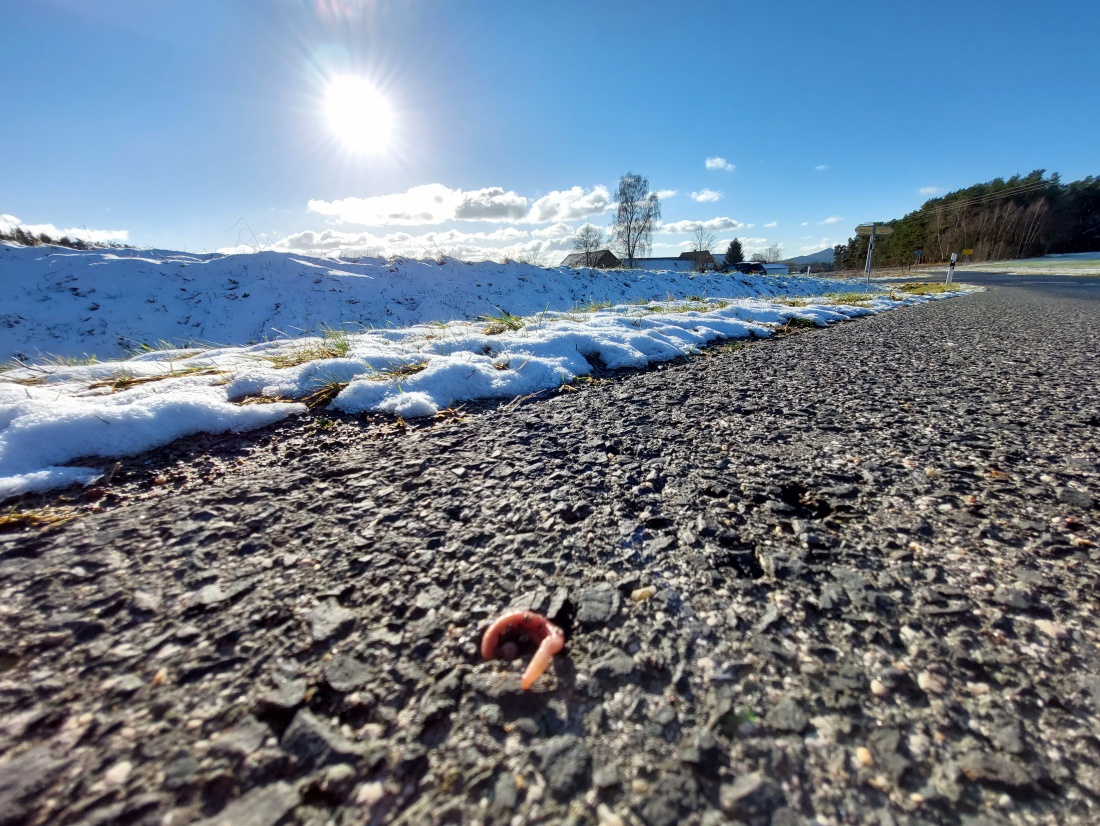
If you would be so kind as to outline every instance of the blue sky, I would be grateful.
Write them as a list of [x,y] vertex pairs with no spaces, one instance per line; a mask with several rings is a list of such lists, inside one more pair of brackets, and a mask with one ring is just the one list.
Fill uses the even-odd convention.
[[[662,197],[663,226],[654,237],[654,254],[675,254],[687,247],[692,229],[704,222],[723,248],[731,237],[746,239],[746,252],[778,243],[790,257],[845,241],[859,222],[901,217],[932,195],[1041,167],[1071,180],[1100,173],[1097,153],[1100,4],[1056,1],[1041,5],[1021,0],[904,3],[587,0],[528,2],[509,0],[38,0],[4,4],[0,62],[5,79],[0,126],[0,212],[33,227],[87,231],[142,246],[199,251],[248,246],[309,252],[534,255],[556,265],[585,221],[607,227],[619,177],[629,171],[645,175]],[[391,127],[380,148],[385,113],[348,111],[346,102],[325,97],[335,79],[365,80],[386,102]]]

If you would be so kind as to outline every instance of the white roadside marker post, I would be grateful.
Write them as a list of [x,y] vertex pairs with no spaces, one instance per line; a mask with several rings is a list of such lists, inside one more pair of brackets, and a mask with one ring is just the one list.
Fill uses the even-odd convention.
[[951,253],[951,254],[946,282],[948,285],[952,284],[957,258],[957,253]]

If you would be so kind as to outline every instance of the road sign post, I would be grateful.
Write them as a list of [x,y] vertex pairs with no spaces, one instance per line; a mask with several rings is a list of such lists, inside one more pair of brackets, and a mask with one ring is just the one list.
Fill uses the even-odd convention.
[[865,281],[868,288],[872,266],[872,259],[877,237],[891,235],[894,230],[890,227],[878,222],[873,222],[869,224],[862,224],[856,227],[857,234],[864,236],[869,236],[869,240],[868,249],[865,266]]
[[949,267],[946,282],[949,286],[952,282],[958,255],[953,252],[950,257]]

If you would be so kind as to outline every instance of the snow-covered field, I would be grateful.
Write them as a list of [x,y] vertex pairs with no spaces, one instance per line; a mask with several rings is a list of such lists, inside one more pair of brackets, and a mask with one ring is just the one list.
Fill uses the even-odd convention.
[[957,268],[960,272],[967,270],[994,273],[1026,275],[1091,276],[1100,276],[1100,253],[1074,253],[1042,256],[1038,258],[997,262],[978,263],[962,265]]
[[609,368],[637,367],[689,354],[715,340],[769,336],[793,317],[822,325],[930,299],[900,295],[851,296],[861,285],[812,278],[536,268],[531,265],[367,259],[355,263],[274,253],[225,256],[130,250],[81,251],[0,244],[0,359],[17,359],[0,374],[0,497],[96,480],[98,471],[70,464],[82,457],[130,456],[198,432],[245,431],[305,412],[309,404],[326,400],[340,412],[383,412],[407,417],[428,416],[465,400],[516,397],[550,389],[590,373],[596,364]]

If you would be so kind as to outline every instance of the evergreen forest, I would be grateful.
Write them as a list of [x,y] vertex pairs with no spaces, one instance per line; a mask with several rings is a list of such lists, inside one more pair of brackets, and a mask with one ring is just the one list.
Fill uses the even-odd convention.
[[[925,202],[920,209],[886,223],[894,232],[876,239],[873,267],[946,262],[954,252],[962,258],[966,249],[971,261],[1008,260],[1047,254],[1100,251],[1100,179],[1092,176],[1064,185],[1057,173],[1045,177],[1045,170],[1036,170],[1029,174],[977,184]],[[858,236],[834,248],[836,270],[864,268],[869,238]]]

